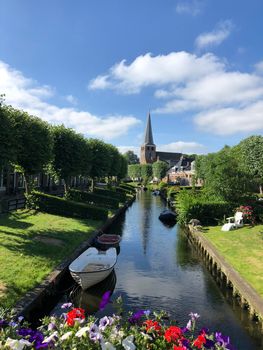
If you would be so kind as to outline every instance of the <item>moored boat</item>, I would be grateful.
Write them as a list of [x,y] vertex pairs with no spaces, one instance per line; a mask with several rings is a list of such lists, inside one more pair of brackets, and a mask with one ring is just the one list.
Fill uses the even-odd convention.
[[98,250],[94,247],[90,247],[85,251],[76,259],[70,264],[69,268],[71,275],[74,279],[84,290],[100,282],[106,278],[112,271],[117,261],[117,254],[116,249],[112,247],[105,251]]
[[160,213],[159,218],[161,221],[165,223],[170,225],[175,224],[176,220],[176,213],[169,209],[166,209]]
[[109,247],[113,247],[117,248],[121,240],[121,236],[120,235],[112,234],[102,234],[96,238],[96,245],[101,249],[108,249]]

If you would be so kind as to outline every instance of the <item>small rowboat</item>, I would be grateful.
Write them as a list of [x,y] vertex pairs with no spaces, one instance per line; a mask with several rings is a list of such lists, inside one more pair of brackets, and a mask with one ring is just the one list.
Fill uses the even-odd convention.
[[166,224],[171,225],[171,226],[175,224],[176,222],[176,213],[168,209],[165,209],[164,211],[160,213],[159,218],[159,220]]
[[93,247],[90,247],[76,259],[70,264],[69,268],[71,275],[74,279],[81,287],[84,290],[100,282],[106,278],[112,271],[117,261],[117,253],[115,248],[110,248],[105,251],[101,251]]
[[121,236],[120,235],[110,234],[103,234],[99,236],[98,236],[96,240],[97,242],[98,247],[102,249],[108,249],[109,247],[113,247],[117,248],[121,240]]

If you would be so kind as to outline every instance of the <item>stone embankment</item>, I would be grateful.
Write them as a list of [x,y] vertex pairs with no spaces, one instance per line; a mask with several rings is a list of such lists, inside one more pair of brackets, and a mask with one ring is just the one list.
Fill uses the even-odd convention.
[[241,307],[248,310],[251,319],[261,323],[261,329],[263,333],[263,299],[240,275],[240,274],[235,271],[218,252],[215,248],[204,236],[201,230],[189,224],[187,232],[188,237],[190,240],[198,250],[202,257],[209,266],[213,276],[220,279],[226,286],[232,290],[233,297],[238,299]]

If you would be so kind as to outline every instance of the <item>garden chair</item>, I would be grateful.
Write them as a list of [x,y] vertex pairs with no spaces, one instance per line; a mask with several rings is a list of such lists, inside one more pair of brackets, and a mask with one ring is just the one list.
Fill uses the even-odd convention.
[[226,218],[227,222],[227,223],[222,226],[221,230],[224,231],[229,231],[243,226],[243,213],[241,212],[236,212],[234,216]]

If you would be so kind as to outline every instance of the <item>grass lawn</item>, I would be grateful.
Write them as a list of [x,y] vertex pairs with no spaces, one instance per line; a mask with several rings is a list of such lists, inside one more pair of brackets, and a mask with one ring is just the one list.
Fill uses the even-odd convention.
[[227,262],[231,264],[234,269],[239,272],[242,277],[263,297],[263,225],[258,225],[253,227],[247,226],[231,231],[225,232],[221,231],[221,226],[209,227],[204,228],[204,235],[217,249],[224,257]]
[[64,259],[83,241],[87,239],[95,229],[99,227],[102,223],[98,221],[76,219],[25,210],[21,210],[10,214],[0,215],[0,305],[6,307],[11,306],[29,290],[38,284]]

